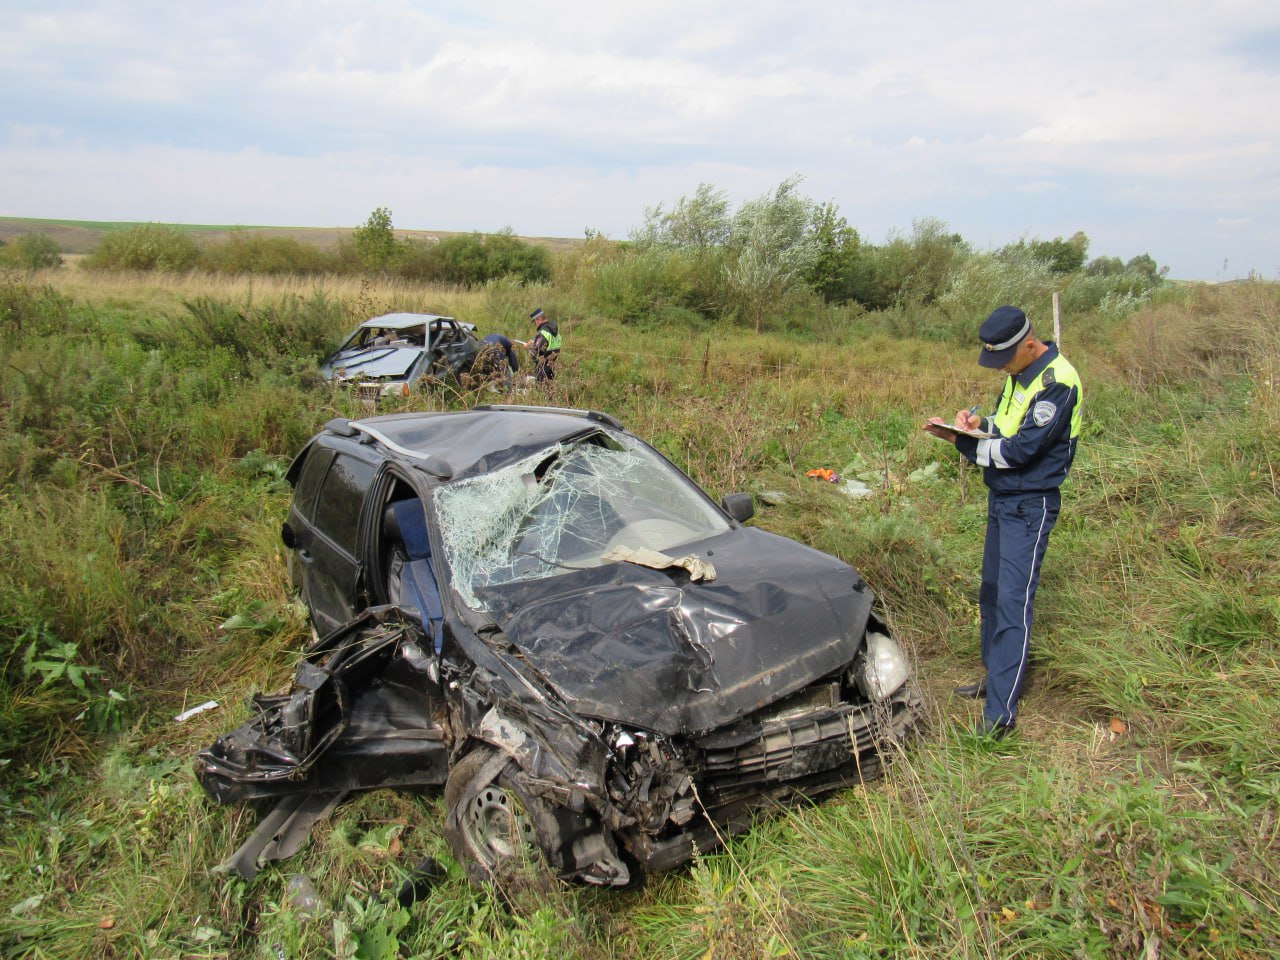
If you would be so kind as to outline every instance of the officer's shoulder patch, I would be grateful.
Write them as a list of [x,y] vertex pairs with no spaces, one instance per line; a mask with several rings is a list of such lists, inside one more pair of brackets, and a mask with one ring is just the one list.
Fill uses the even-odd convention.
[[1042,378],[1043,385],[1047,387],[1056,383],[1056,377],[1052,367],[1048,367],[1044,371]]
[[1035,424],[1039,427],[1043,427],[1053,420],[1057,412],[1056,405],[1049,401],[1039,401],[1034,406],[1032,412],[1032,417]]

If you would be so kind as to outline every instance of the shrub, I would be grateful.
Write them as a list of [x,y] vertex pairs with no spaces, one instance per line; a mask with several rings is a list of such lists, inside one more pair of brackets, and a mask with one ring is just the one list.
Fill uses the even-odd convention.
[[1084,273],[1075,275],[1064,287],[1062,293],[1062,306],[1064,311],[1076,316],[1096,311],[1105,319],[1111,321],[1122,319],[1149,300],[1152,293],[1162,285],[1161,279],[1142,272],[1126,270],[1118,274]]
[[713,313],[718,295],[715,282],[720,270],[711,264],[721,262],[722,254],[710,254],[704,257],[687,250],[662,247],[632,247],[620,256],[600,262],[584,279],[582,292],[596,309],[608,316],[630,323],[654,320],[670,306],[698,310],[709,316]]
[[69,322],[72,304],[70,299],[60,294],[50,286],[35,287],[16,281],[0,282],[0,332],[6,333],[6,340],[15,335],[27,335],[40,336],[65,329]]
[[89,269],[112,270],[166,271],[179,272],[189,270],[200,260],[200,247],[190,236],[176,227],[155,223],[137,225],[107,234],[82,265]]
[[1055,282],[1055,276],[1049,263],[1036,257],[1027,246],[1007,247],[999,253],[980,253],[969,256],[956,272],[949,288],[938,300],[945,329],[933,331],[962,339],[972,339],[981,320],[997,307],[1006,304],[1018,305],[1028,312],[1037,328],[1042,332]]
[[1194,382],[1213,378],[1216,374],[1245,371],[1253,367],[1264,381],[1275,374],[1266,367],[1280,355],[1280,289],[1274,284],[1252,282],[1226,287],[1199,286],[1152,303],[1135,313],[1119,336],[1123,367],[1134,384]]
[[845,303],[853,298],[852,281],[861,243],[859,235],[838,212],[834,202],[817,205],[813,210],[811,230],[817,249],[816,259],[806,275],[806,283],[829,303]]
[[63,262],[59,246],[51,237],[36,233],[28,233],[20,236],[12,244],[0,245],[0,267],[9,267],[24,270],[45,269],[62,267]]
[[288,274],[311,275],[335,271],[337,259],[315,246],[304,243],[292,237],[273,237],[237,229],[225,243],[210,245],[203,250],[200,263],[211,272],[230,274],[258,274],[273,275]]
[[518,239],[508,229],[491,235],[476,233],[449,237],[433,242],[410,245],[401,259],[398,272],[407,278],[428,282],[451,284],[468,287],[482,286],[492,280],[511,278],[527,283],[543,283],[551,278],[550,256],[546,248]]
[[187,322],[169,326],[171,340],[196,352],[212,347],[223,348],[243,361],[251,359],[265,360],[286,359],[306,360],[323,358],[332,349],[335,330],[341,329],[346,322],[342,304],[319,292],[307,299],[291,296],[263,306],[238,306],[208,297],[200,297],[185,304],[190,315]]
[[953,278],[969,257],[969,250],[960,235],[947,232],[947,225],[933,218],[914,221],[911,238],[893,237],[883,246],[862,246],[849,266],[850,275],[848,285],[852,298],[868,309],[879,310],[896,305],[911,306],[929,305],[942,298],[951,287]]

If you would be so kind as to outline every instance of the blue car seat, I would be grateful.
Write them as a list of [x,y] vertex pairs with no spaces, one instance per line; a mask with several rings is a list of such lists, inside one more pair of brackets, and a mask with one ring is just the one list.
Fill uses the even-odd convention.
[[401,607],[416,612],[425,630],[431,635],[436,653],[442,652],[443,614],[440,592],[433,565],[424,506],[418,498],[394,501],[384,510],[383,531],[389,542],[402,544],[407,558],[401,573],[402,590]]

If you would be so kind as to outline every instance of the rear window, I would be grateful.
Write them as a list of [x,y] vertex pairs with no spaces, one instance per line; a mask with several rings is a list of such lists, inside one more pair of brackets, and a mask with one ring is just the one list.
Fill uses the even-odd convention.
[[349,457],[340,455],[335,457],[325,476],[315,505],[314,522],[319,531],[348,553],[355,554],[357,532],[363,497],[375,471],[374,465]]

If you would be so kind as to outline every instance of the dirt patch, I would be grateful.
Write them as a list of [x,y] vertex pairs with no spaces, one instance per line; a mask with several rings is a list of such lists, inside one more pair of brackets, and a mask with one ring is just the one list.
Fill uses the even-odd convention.
[[70,254],[84,254],[90,252],[100,240],[105,230],[50,222],[0,218],[0,242],[9,243],[24,235],[34,233],[51,237],[58,245],[62,252]]

